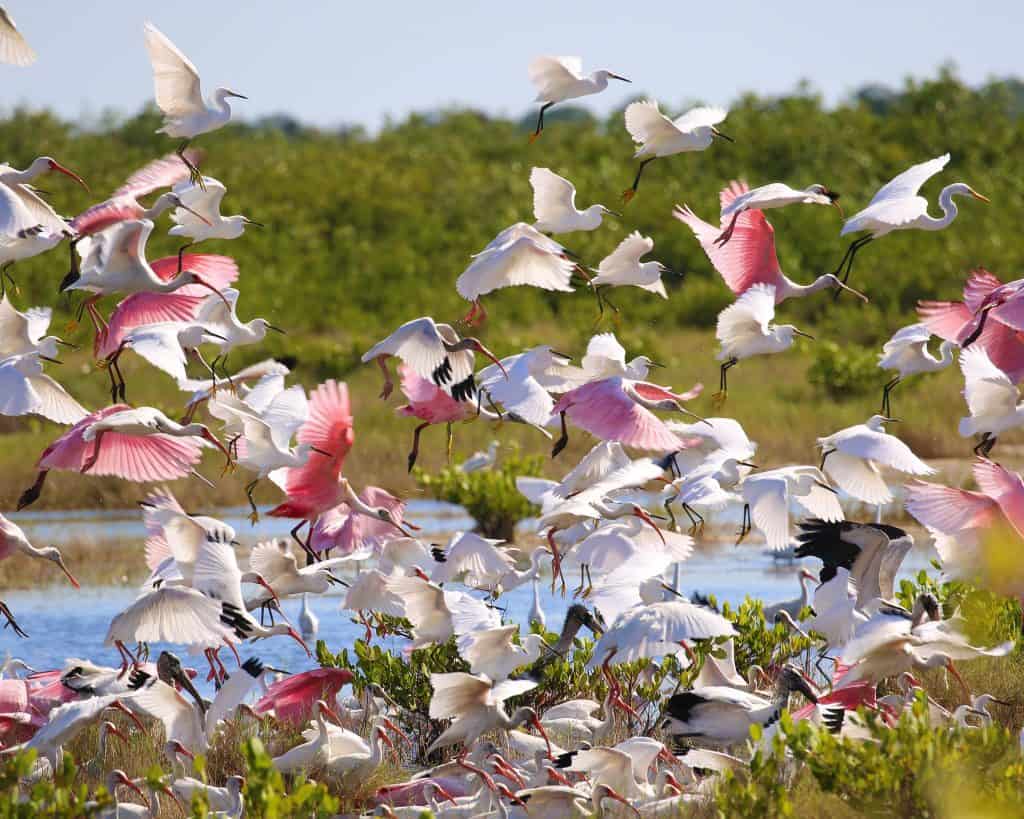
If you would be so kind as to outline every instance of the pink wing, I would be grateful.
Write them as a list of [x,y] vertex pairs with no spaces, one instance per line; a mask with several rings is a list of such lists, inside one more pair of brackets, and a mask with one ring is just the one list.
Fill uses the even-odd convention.
[[918,316],[931,333],[943,339],[959,343],[970,334],[963,331],[972,322],[974,315],[963,302],[940,301],[919,301],[917,309]]
[[1024,291],[1019,290],[1008,292],[1004,302],[991,310],[991,317],[1010,328],[1019,332],[1024,332]]
[[971,273],[963,289],[964,303],[973,314],[979,310],[985,298],[1002,285],[1001,281],[993,274],[981,267]]
[[629,446],[647,450],[666,452],[680,448],[679,440],[659,418],[645,408],[637,404],[622,390],[622,379],[612,378],[587,383],[563,395],[553,408],[553,416],[564,411],[574,424],[603,440],[617,441]]
[[142,216],[143,210],[133,199],[111,199],[93,206],[77,216],[70,223],[71,228],[80,236],[92,235],[110,226],[126,220],[138,219]]
[[353,680],[353,674],[346,669],[326,668],[318,668],[292,675],[270,685],[264,697],[255,704],[256,713],[266,713],[273,709],[278,720],[302,724],[310,719],[312,708],[317,699],[323,699],[330,703],[334,701],[341,688]]
[[720,191],[720,205],[723,209],[733,202],[736,197],[745,193],[749,192],[749,186],[745,180],[732,180],[727,187]]
[[1010,524],[1020,536],[1024,537],[1024,481],[1019,474],[1012,473],[999,464],[986,459],[979,458],[973,469],[973,473],[980,490],[994,499]]
[[697,397],[703,392],[703,384],[698,382],[688,391],[684,393],[675,393],[669,388],[645,382],[638,381],[633,383],[634,390],[643,398],[653,401],[668,400],[687,401]]
[[304,466],[288,470],[285,485],[289,497],[301,497],[304,502],[320,507],[329,507],[337,497],[338,482],[343,462],[354,442],[353,420],[346,383],[329,380],[318,386],[310,395],[308,419],[299,430],[297,440],[302,443],[308,443],[330,454],[326,456],[313,451]]
[[[115,476],[126,480],[140,482],[177,479],[189,475],[194,465],[201,459],[202,449],[199,439],[177,438],[160,434],[145,436],[133,436],[108,431],[103,437],[98,459],[88,474],[99,476]],[[85,462],[94,451],[95,441],[84,441],[83,436],[86,429],[98,420],[114,413],[129,409],[128,405],[118,403],[85,417],[43,451],[38,463],[40,469],[56,469],[80,472]]]
[[[138,197],[162,188],[169,188],[189,177],[189,170],[176,154],[167,154],[162,158],[152,161],[135,172],[113,193],[112,198],[124,196]],[[192,163],[198,166],[204,156],[200,150],[190,148],[184,152]]]
[[[216,289],[223,289],[237,280],[239,273],[237,264],[231,257],[211,254],[184,254],[182,262],[182,269],[192,271]],[[151,267],[156,275],[165,282],[173,279],[177,273],[178,265],[177,256],[169,256],[150,262]],[[196,292],[204,292],[209,296],[209,291],[196,285],[188,285]],[[187,289],[182,288],[178,293]]]
[[447,393],[428,380],[421,377],[404,364],[398,366],[400,378],[400,388],[410,403],[407,407],[399,408],[402,414],[411,415],[429,423],[442,423],[461,419],[465,413],[464,405],[456,401]]
[[993,320],[986,323],[977,341],[971,346],[978,346],[986,351],[994,364],[1005,372],[1014,383],[1020,382],[1024,377],[1024,342],[1021,334],[997,320]]
[[174,321],[189,321],[195,318],[201,305],[212,293],[200,285],[189,285],[169,294],[149,293],[139,293],[131,295],[120,302],[112,313],[106,330],[98,334],[94,341],[94,355],[98,359],[107,357],[117,350],[128,332],[140,326],[156,323]]
[[732,238],[723,246],[713,243],[721,233],[721,229],[701,220],[688,208],[677,208],[674,212],[676,218],[688,225],[695,234],[708,258],[733,292],[740,295],[753,285],[759,283],[778,285],[782,275],[775,248],[773,228],[760,210],[744,210],[737,218]]
[[951,535],[967,529],[987,527],[993,523],[998,514],[998,506],[992,498],[983,493],[948,487],[924,481],[914,481],[906,485],[906,510],[924,526],[941,533]]

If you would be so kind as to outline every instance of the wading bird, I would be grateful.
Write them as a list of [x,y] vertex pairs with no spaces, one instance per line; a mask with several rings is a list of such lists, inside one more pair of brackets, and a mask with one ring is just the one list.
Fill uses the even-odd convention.
[[81,586],[67,567],[60,551],[55,547],[36,547],[31,544],[24,532],[17,524],[0,514],[0,560],[10,557],[13,553],[20,553],[30,557],[46,559],[56,564],[64,573],[75,589]]
[[169,235],[191,240],[179,249],[179,255],[187,248],[196,243],[210,239],[232,240],[241,236],[249,224],[258,227],[264,226],[240,214],[224,217],[219,210],[227,188],[219,180],[204,176],[199,185],[189,181],[182,181],[174,186],[173,193],[179,202],[172,216],[175,226],[170,229]]
[[939,348],[939,359],[928,350],[928,344],[931,338],[931,332],[926,324],[918,323],[902,328],[885,343],[879,356],[878,366],[882,369],[896,371],[897,375],[884,385],[880,413],[887,416],[891,415],[890,395],[893,389],[907,377],[915,374],[940,371],[953,362],[953,351],[958,346],[955,341],[943,340]]
[[35,63],[37,56],[18,29],[7,11],[0,6],[0,62],[22,67],[26,67]]
[[708,148],[716,137],[732,142],[732,138],[725,135],[715,127],[725,119],[728,113],[726,109],[715,107],[701,107],[693,108],[674,120],[662,114],[656,101],[646,100],[631,103],[625,110],[625,126],[634,142],[640,146],[633,156],[642,160],[631,188],[623,192],[622,197],[627,203],[635,196],[644,168],[655,159],[685,152],[702,151]]
[[656,294],[667,300],[668,296],[661,278],[662,274],[671,271],[658,261],[640,262],[641,257],[652,251],[654,246],[653,239],[641,235],[638,231],[634,231],[617,246],[614,251],[601,261],[590,284],[597,295],[599,305],[603,312],[603,303],[608,301],[602,294],[600,287],[614,287],[632,285]]
[[584,75],[582,69],[582,58],[574,56],[555,57],[549,56],[543,56],[532,59],[528,68],[529,79],[538,91],[535,101],[542,103],[539,113],[536,129],[530,137],[531,143],[539,137],[543,129],[544,112],[557,103],[601,92],[607,88],[609,79],[614,79],[628,83],[632,82],[621,75],[602,69]]
[[153,71],[156,103],[164,118],[163,127],[157,131],[184,140],[176,152],[189,170],[192,181],[203,184],[200,169],[184,153],[194,137],[223,127],[231,118],[230,98],[248,98],[228,88],[220,87],[214,91],[212,104],[208,104],[202,97],[199,73],[189,59],[160,31],[151,22],[144,25],[145,41]]
[[944,214],[942,218],[931,217],[927,212],[928,201],[917,192],[928,179],[942,170],[950,159],[949,153],[914,166],[895,177],[878,190],[867,207],[846,220],[839,236],[862,232],[868,233],[850,244],[834,275],[841,275],[844,283],[848,281],[856,254],[866,244],[893,231],[913,229],[936,231],[947,228],[959,213],[953,197],[967,195],[984,202],[990,201],[964,183],[959,182],[944,187],[939,194],[939,206]]
[[804,189],[795,189],[784,183],[772,183],[752,189],[747,186],[745,182],[738,183],[744,190],[727,203],[723,202],[720,216],[723,221],[732,215],[729,225],[715,241],[720,245],[726,244],[732,236],[739,215],[750,210],[763,210],[784,207],[793,204],[808,204],[833,205],[842,213],[842,209],[838,202],[839,194],[830,190],[820,183],[813,184]]
[[959,362],[966,382],[963,392],[970,415],[961,419],[957,429],[962,437],[982,436],[974,448],[974,454],[987,457],[994,446],[999,435],[1008,430],[1024,425],[1024,405],[1018,388],[1005,373],[993,364],[984,349],[972,348],[962,352]]
[[570,181],[543,167],[533,167],[530,176],[530,183],[534,193],[533,202],[534,214],[536,221],[532,227],[543,233],[558,234],[580,231],[594,231],[601,225],[604,215],[609,214],[618,216],[621,215],[599,204],[592,205],[584,210],[578,210],[575,203],[576,189]]

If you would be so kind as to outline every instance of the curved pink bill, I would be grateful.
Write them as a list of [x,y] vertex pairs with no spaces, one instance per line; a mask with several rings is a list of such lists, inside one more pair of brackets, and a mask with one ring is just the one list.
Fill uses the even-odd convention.
[[307,654],[308,657],[312,658],[313,654],[308,646],[299,634],[293,629],[289,627],[287,634],[300,644]]
[[62,558],[58,563],[59,568],[63,571],[74,588],[79,589],[81,588],[80,584],[67,567]]
[[410,747],[413,743],[409,736],[398,726],[393,721],[386,717],[381,717],[381,723],[394,733],[402,738]]
[[71,178],[84,188],[87,192],[91,192],[86,182],[76,173],[66,167],[55,161],[51,161],[50,166],[51,170],[61,173]]
[[551,748],[551,744],[548,736],[538,717],[535,714],[531,721],[531,725],[535,728],[545,741],[547,749],[547,755],[549,759],[554,760]]
[[640,719],[639,713],[627,702],[619,695],[617,694],[611,699],[611,703],[627,713],[636,720]]
[[633,512],[634,515],[645,522],[653,528],[658,535],[664,545],[667,545],[663,533],[648,513],[641,508],[637,507]]
[[257,574],[256,583],[258,584],[268,591],[274,601],[280,604],[280,600],[278,595],[271,585],[261,576]]
[[119,700],[113,700],[107,708],[118,710],[126,714],[136,725],[142,733],[146,734],[148,733],[145,727],[136,714]]
[[499,359],[482,344],[478,342],[476,346],[477,351],[492,361],[499,369],[503,374],[507,381],[508,377],[508,373],[506,369]]
[[209,430],[204,430],[201,437],[213,444],[225,457],[229,466],[233,462],[230,453],[226,447],[221,443],[217,437],[212,434]]

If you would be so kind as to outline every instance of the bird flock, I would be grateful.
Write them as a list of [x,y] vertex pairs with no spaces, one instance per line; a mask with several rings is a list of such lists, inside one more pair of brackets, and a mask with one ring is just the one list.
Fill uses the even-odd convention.
[[[67,220],[32,185],[53,171],[86,184],[52,157],[39,157],[24,171],[0,165],[0,249],[5,287],[14,262],[70,244],[70,268],[58,291],[83,294],[78,316],[90,318],[94,355],[109,379],[111,405],[89,411],[46,371],[68,342],[49,333],[51,307],[15,308],[6,291],[0,304],[0,414],[38,416],[67,427],[41,454],[18,510],[37,500],[52,469],[152,484],[139,503],[147,534],[144,557],[150,573],[133,602],[111,620],[105,642],[121,659],[114,667],[70,656],[61,668],[38,671],[10,657],[0,670],[0,754],[36,750],[35,778],[57,770],[66,745],[93,724],[99,726],[98,764],[127,731],[162,734],[166,775],[161,791],[114,769],[104,779],[115,799],[131,790],[144,804],[120,802],[107,815],[157,815],[161,794],[187,805],[200,790],[217,816],[242,816],[246,783],[240,772],[215,786],[191,767],[229,721],[268,718],[297,728],[298,741],[272,761],[283,774],[328,777],[344,790],[364,783],[418,724],[378,685],[342,697],[352,673],[326,666],[289,674],[261,663],[257,641],[286,636],[306,649],[318,627],[307,598],[344,586],[342,611],[365,627],[366,642],[385,631],[387,616],[407,619],[404,653],[454,642],[465,668],[430,675],[429,717],[443,726],[404,781],[380,788],[375,815],[505,816],[676,815],[685,804],[710,798],[719,774],[744,767],[753,725],[768,743],[794,693],[810,702],[792,715],[856,739],[866,736],[856,706],[877,710],[890,723],[913,701],[919,669],[946,668],[964,687],[965,705],[934,720],[990,721],[991,695],[974,696],[955,663],[1010,653],[1014,643],[977,647],[966,638],[962,618],[923,593],[910,611],[895,603],[896,574],[914,542],[908,531],[880,522],[898,480],[907,511],[932,535],[947,576],[983,576],[994,532],[1024,536],[1024,480],[990,458],[999,434],[1024,423],[1017,383],[1024,375],[1024,289],[981,270],[969,274],[962,303],[921,301],[920,323],[899,330],[880,352],[879,366],[890,373],[876,416],[818,439],[821,461],[764,468],[753,462],[757,448],[734,418],[698,416],[685,407],[703,388],[680,390],[648,380],[659,365],[644,355],[630,358],[613,333],[594,334],[579,362],[545,344],[502,357],[448,323],[414,317],[362,355],[383,373],[382,401],[393,393],[392,358],[405,402],[395,411],[416,421],[407,466],[415,464],[426,427],[454,422],[482,418],[526,425],[548,440],[557,461],[572,431],[596,439],[591,449],[558,480],[521,476],[517,489],[539,508],[533,550],[463,531],[441,546],[420,539],[401,499],[378,487],[357,488],[342,467],[356,440],[347,385],[331,378],[310,390],[287,383],[290,363],[271,359],[231,372],[229,354],[281,330],[263,318],[241,321],[238,267],[229,256],[193,252],[206,239],[238,240],[255,221],[221,214],[226,187],[204,171],[192,140],[229,122],[234,91],[221,87],[205,102],[197,69],[157,27],[146,23],[144,34],[165,134],[181,141],[176,151],[139,169],[106,200]],[[899,173],[842,226],[841,235],[858,234],[834,271],[803,285],[785,276],[765,211],[804,203],[839,207],[839,194],[822,185],[724,183],[718,217],[706,222],[684,203],[675,209],[736,298],[718,317],[719,409],[727,404],[727,373],[749,357],[782,353],[807,333],[775,319],[780,304],[826,290],[869,299],[848,284],[855,256],[868,243],[898,229],[940,230],[955,221],[957,195],[985,199],[962,182],[941,189],[937,219],[918,190],[951,160],[948,153]],[[600,228],[616,212],[598,203],[579,209],[573,183],[543,166],[530,172],[535,222],[510,225],[470,259],[454,286],[470,306],[463,327],[486,321],[482,297],[511,286],[594,293],[602,314],[615,287],[635,286],[667,300],[666,267],[651,258],[655,241],[634,231],[592,269],[552,237]],[[775,656],[770,667],[736,670],[734,624],[706,602],[689,600],[665,577],[692,555],[708,518],[728,509],[742,515],[739,542],[756,529],[771,549],[820,560],[820,571],[800,571],[801,597],[764,606],[765,617],[812,639],[819,657]],[[889,430],[893,389],[911,376],[948,367],[958,351],[967,407],[959,433],[976,438],[973,491],[923,481],[936,471]],[[240,564],[236,530],[215,518],[187,512],[163,483],[183,478],[209,482],[199,468],[207,448],[223,457],[223,476],[244,472],[253,526],[261,519],[254,493],[262,482],[280,494],[269,515],[294,522],[290,538],[260,541]],[[641,161],[623,202],[633,199],[648,163],[724,141],[725,109],[702,106],[671,120],[650,99],[627,106],[624,121]],[[584,75],[579,57],[538,57],[528,67],[541,106],[531,143],[541,136],[547,109],[627,79],[606,69]],[[536,688],[548,668],[579,650],[575,635],[585,627],[597,640],[586,665],[606,691],[603,701],[576,699],[536,707],[508,703]],[[128,351],[169,375],[185,395],[186,413],[177,421],[155,407],[133,406],[119,360]],[[531,623],[546,624],[539,586],[550,568],[552,591],[573,597],[557,643],[503,620],[502,594],[532,583]],[[620,664],[640,660],[674,664],[693,678],[688,687],[667,675],[656,698],[645,701],[616,674]],[[50,560],[78,587],[58,548],[38,548],[17,524],[0,514],[0,555]],[[0,62],[28,66],[35,56],[7,13],[0,10]],[[146,242],[165,212],[185,245],[171,258],[147,259]],[[464,473],[493,468],[501,453],[498,440],[463,464]],[[844,501],[878,506],[877,522],[847,521]],[[0,603],[12,632],[28,640],[33,627]],[[298,629],[283,616],[281,599],[304,601]],[[186,651],[199,672],[168,650],[149,658],[150,643]],[[211,701],[192,682],[197,672],[215,685]],[[339,574],[366,560],[374,564],[346,581]],[[884,681],[895,681],[899,694],[876,695]],[[100,303],[109,295],[120,299],[106,316]],[[932,335],[943,338],[937,358],[928,348]],[[120,727],[109,718],[120,711],[132,721]]]

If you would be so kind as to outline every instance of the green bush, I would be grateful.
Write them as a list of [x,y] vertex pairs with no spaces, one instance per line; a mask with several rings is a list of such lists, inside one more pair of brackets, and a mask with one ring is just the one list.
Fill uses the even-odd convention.
[[478,529],[484,536],[509,540],[513,539],[515,526],[518,522],[537,513],[538,509],[517,490],[515,481],[518,476],[540,476],[546,459],[539,455],[522,455],[516,446],[507,453],[499,453],[498,461],[494,468],[464,474],[457,466],[446,466],[433,476],[418,469],[413,472],[419,486],[436,499],[458,504],[476,521]]
[[877,366],[877,356],[874,350],[847,343],[841,345],[825,340],[813,345],[814,361],[808,371],[808,379],[833,399],[839,400],[868,393],[876,389],[880,390],[885,380]]

